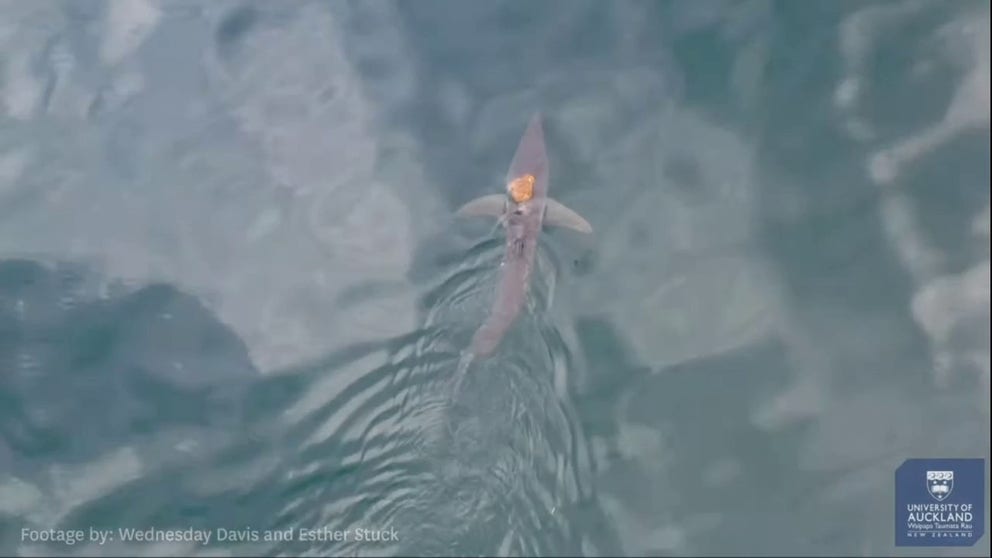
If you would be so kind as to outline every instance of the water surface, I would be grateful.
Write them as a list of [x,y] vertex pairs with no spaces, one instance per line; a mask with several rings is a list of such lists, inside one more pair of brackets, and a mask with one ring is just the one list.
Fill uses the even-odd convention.
[[[989,457],[989,8],[984,2],[575,1],[517,2],[10,1],[0,2],[0,554],[119,555],[924,555],[893,545],[893,473],[906,457]],[[544,113],[553,194],[593,223],[594,235],[546,231],[526,310],[494,356],[474,367],[457,395],[448,390],[462,348],[485,316],[499,268],[500,240],[489,222],[456,222],[451,212],[472,197],[497,191],[521,132],[535,110]],[[212,533],[212,541],[127,541],[121,529]],[[39,538],[51,530],[87,533],[76,545]],[[988,555],[988,537],[974,547],[944,554]],[[93,542],[92,529],[114,537]]]

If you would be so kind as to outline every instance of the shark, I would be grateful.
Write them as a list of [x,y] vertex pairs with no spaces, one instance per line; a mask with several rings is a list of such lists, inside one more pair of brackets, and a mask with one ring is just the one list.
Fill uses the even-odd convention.
[[494,299],[487,317],[475,332],[467,349],[462,352],[459,368],[458,383],[471,362],[493,353],[520,313],[527,295],[530,277],[535,261],[539,237],[545,225],[562,227],[588,234],[592,232],[592,227],[587,220],[573,210],[548,195],[549,181],[549,164],[541,115],[538,111],[531,118],[516,149],[506,176],[504,192],[482,196],[468,202],[455,211],[455,215],[461,217],[496,217],[496,228],[502,226],[505,232],[505,244]]

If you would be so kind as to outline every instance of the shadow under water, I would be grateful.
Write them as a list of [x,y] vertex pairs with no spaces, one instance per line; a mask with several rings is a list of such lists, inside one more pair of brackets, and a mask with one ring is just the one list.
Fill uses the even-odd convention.
[[[120,295],[67,295],[58,275],[32,262],[4,262],[0,273],[3,335],[0,356],[17,373],[2,377],[3,412],[0,416],[0,493],[17,495],[25,485],[33,497],[13,498],[0,512],[13,520],[2,538],[11,542],[22,527],[41,529],[190,529],[212,534],[209,541],[138,542],[119,539],[99,546],[29,545],[36,550],[198,554],[223,548],[244,555],[283,553],[310,555],[579,554],[586,545],[573,519],[591,497],[588,454],[567,398],[556,393],[552,372],[566,367],[567,350],[546,312],[554,286],[555,263],[542,251],[533,276],[527,306],[495,355],[473,364],[453,401],[449,396],[459,354],[486,313],[500,253],[492,239],[475,245],[461,267],[424,296],[424,324],[420,330],[397,338],[354,345],[311,363],[264,377],[258,376],[241,341],[192,298],[168,286],[151,286]],[[15,316],[25,299],[32,311]]]
[[[252,382],[259,377],[241,340],[219,321],[195,298],[163,283],[134,289],[104,284],[83,266],[62,262],[48,264],[20,259],[0,261],[0,501],[0,554],[25,552],[41,554],[76,550],[62,542],[25,539],[23,530],[72,529],[199,525],[206,504],[200,498],[230,485],[203,481],[215,472],[214,449],[228,446],[246,417],[243,405]],[[223,517],[225,509],[212,509],[208,512]],[[29,548],[48,541],[48,548]],[[108,551],[94,546],[89,552]]]

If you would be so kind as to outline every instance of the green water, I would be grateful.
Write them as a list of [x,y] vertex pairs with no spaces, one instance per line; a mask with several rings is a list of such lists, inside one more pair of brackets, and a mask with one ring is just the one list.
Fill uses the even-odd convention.
[[[894,471],[907,457],[989,457],[989,7],[985,2],[559,1],[536,2],[0,1],[0,555],[989,555],[988,536],[970,548],[917,549],[894,546]],[[522,130],[534,111],[544,114],[552,194],[590,220],[593,235],[547,229],[525,309],[493,357],[474,364],[457,393],[450,390],[460,353],[487,314],[503,246],[491,223],[454,220],[452,211],[473,197],[498,191]]]

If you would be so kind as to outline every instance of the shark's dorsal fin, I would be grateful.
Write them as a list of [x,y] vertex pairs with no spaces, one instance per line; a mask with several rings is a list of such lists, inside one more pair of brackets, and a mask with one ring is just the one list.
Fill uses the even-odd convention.
[[585,233],[592,233],[592,227],[588,222],[576,212],[557,201],[551,198],[546,198],[545,207],[544,223],[552,226],[556,226],[568,228]]

